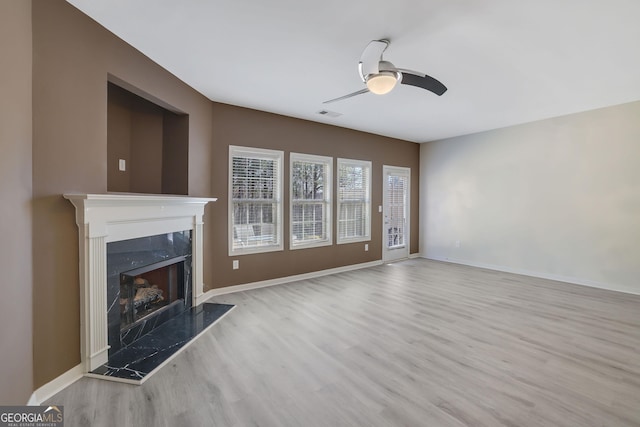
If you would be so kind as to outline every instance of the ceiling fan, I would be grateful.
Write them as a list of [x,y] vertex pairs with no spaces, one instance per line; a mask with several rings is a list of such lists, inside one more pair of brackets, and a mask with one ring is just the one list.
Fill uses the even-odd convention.
[[440,96],[447,91],[447,87],[434,78],[423,73],[411,70],[395,67],[391,62],[383,60],[382,55],[389,45],[391,41],[384,39],[371,41],[364,50],[360,59],[358,66],[358,70],[362,81],[366,84],[366,88],[360,90],[346,95],[323,102],[325,104],[345,99],[369,92],[381,95],[388,93],[395,87],[397,83],[414,86],[430,91]]

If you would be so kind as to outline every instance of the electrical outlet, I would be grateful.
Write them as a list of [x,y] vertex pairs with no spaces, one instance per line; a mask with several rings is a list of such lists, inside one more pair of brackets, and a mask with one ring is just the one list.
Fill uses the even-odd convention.
[[365,244],[365,249],[364,247],[365,251],[367,251],[369,250],[369,245],[367,244]]
[[235,270],[239,269],[239,260],[233,260],[232,263],[233,269]]
[[455,247],[458,248],[459,248],[461,244],[460,240],[456,240],[455,243]]
[[124,159],[119,159],[119,171],[126,171],[126,160]]

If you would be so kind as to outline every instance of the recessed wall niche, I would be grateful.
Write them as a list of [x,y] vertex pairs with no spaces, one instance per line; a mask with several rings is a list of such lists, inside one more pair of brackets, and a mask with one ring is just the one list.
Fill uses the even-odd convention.
[[188,142],[189,116],[171,111],[113,83],[108,81],[107,132],[107,165],[108,169],[107,191],[114,192],[188,195]]

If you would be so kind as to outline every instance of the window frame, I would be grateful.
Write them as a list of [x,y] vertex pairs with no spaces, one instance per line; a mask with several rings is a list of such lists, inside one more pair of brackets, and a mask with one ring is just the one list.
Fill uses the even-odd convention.
[[[372,182],[372,161],[338,158],[336,172],[336,244],[345,244],[368,241],[371,241],[372,203],[371,204]],[[365,222],[364,226],[365,230],[365,234],[361,236],[349,237],[341,237],[340,233],[341,211],[341,206],[346,203],[340,198],[340,181],[341,169],[343,165],[348,166],[362,167],[367,173],[367,188],[365,198],[361,203],[365,206],[364,212],[366,212]]]
[[[233,256],[280,251],[284,250],[283,239],[283,198],[282,198],[284,183],[284,152],[280,150],[265,149],[259,148],[229,145],[228,169],[228,252],[229,256]],[[275,210],[274,214],[276,243],[262,246],[251,246],[234,248],[234,207],[236,203],[233,197],[233,157],[244,157],[260,159],[272,160],[276,161],[276,170],[274,174],[277,181],[274,186],[274,198]]]
[[[315,155],[290,152],[289,173],[289,245],[290,250],[294,250],[326,246],[333,245],[333,199],[332,195],[333,191],[333,157]],[[325,230],[326,238],[315,240],[304,240],[296,243],[293,238],[294,218],[293,212],[295,203],[293,196],[294,187],[293,180],[294,162],[298,162],[317,163],[325,165],[325,179],[322,203],[324,204],[325,222]],[[310,200],[308,201],[317,203],[321,200]]]

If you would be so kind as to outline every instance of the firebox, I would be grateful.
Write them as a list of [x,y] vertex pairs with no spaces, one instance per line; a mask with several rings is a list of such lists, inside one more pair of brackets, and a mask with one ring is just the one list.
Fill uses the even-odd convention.
[[185,298],[185,275],[184,262],[187,257],[182,256],[126,272],[120,274],[120,297],[119,301],[121,317],[120,324],[121,331],[125,333],[132,325],[155,313],[159,315],[161,310],[177,309],[181,311],[189,307]]

